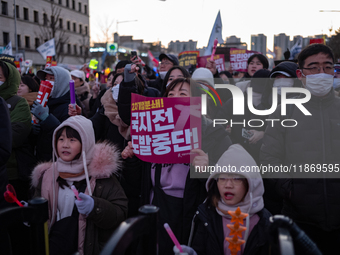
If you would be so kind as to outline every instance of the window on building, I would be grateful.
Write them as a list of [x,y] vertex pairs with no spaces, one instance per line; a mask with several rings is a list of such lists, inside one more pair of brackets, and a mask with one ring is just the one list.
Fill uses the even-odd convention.
[[75,9],[75,0],[72,0],[72,9],[76,10]]
[[88,56],[89,49],[86,47],[85,48],[85,56]]
[[81,35],[82,31],[82,26],[83,25],[79,24],[79,32]]
[[89,27],[85,26],[85,35],[88,35],[88,28]]
[[28,8],[23,8],[24,14],[24,20],[29,20],[29,15]]
[[21,35],[17,35],[17,40],[18,48],[21,48]]
[[9,33],[5,32],[3,32],[3,45],[6,46],[9,42]]
[[30,47],[30,37],[29,36],[25,36],[25,48],[29,49]]
[[87,5],[84,5],[84,13],[87,14]]
[[43,16],[43,25],[46,26],[48,25],[48,21],[47,14],[44,13]]
[[76,32],[76,23],[73,23],[73,31]]
[[39,23],[39,18],[38,11],[34,11],[34,21],[35,23]]
[[62,29],[63,29],[63,19],[59,18],[59,28]]
[[19,9],[20,9],[18,5],[16,5],[16,18],[20,18],[20,14]]
[[3,1],[1,1],[1,8],[2,6],[1,10],[1,14],[4,15],[8,15],[8,6],[7,2]]
[[59,52],[62,53],[64,52],[64,44],[62,43],[60,43]]
[[71,44],[67,44],[67,53],[70,54],[71,54]]
[[67,30],[70,30],[70,21],[67,21]]
[[77,52],[77,45],[74,45],[74,53],[76,56]]
[[69,0],[66,0],[66,7],[69,7]]
[[81,46],[79,47],[80,53],[81,57],[83,54],[83,47]]
[[35,46],[36,48],[40,46],[40,39],[36,37],[35,40]]
[[55,27],[55,17],[53,16],[51,16],[51,27]]
[[81,12],[81,3],[79,1],[78,6],[78,11]]
[[60,0],[58,1],[59,5],[62,5],[62,0]]

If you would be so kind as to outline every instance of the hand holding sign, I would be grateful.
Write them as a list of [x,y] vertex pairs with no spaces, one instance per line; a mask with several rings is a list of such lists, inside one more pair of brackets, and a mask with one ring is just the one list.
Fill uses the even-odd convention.
[[208,59],[207,60],[206,68],[210,70],[211,71],[213,75],[215,75],[217,71],[216,66],[216,64],[214,60]]
[[121,155],[123,159],[125,159],[129,157],[130,158],[132,158],[134,155],[132,143],[133,142],[129,141],[127,146],[126,147],[122,152]]

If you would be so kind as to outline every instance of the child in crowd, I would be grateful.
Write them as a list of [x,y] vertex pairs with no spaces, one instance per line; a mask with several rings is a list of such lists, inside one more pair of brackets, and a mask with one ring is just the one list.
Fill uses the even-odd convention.
[[230,231],[226,224],[231,224],[231,216],[227,211],[234,211],[239,207],[243,213],[250,214],[245,220],[247,229],[242,234],[242,239],[247,242],[241,246],[241,251],[237,254],[252,254],[269,254],[269,248],[267,234],[269,227],[269,218],[271,215],[264,207],[263,197],[264,189],[263,182],[260,173],[243,171],[244,166],[256,166],[254,159],[238,144],[234,144],[222,155],[217,164],[221,169],[225,166],[231,166],[228,168],[212,173],[206,183],[206,187],[208,194],[206,201],[198,207],[192,228],[193,237],[192,248],[183,245],[183,249],[190,254],[213,254],[230,255],[229,242],[225,240],[225,237],[229,237]]
[[[99,254],[113,232],[127,216],[127,199],[122,188],[115,175],[120,167],[119,155],[115,147],[107,143],[95,143],[94,133],[91,121],[82,116],[76,116],[66,119],[53,133],[53,162],[43,163],[35,168],[32,175],[32,184],[36,190],[36,195],[46,198],[49,202],[49,224],[50,254],[73,254],[77,251],[81,254]],[[80,192],[78,201],[71,188],[72,184]]]

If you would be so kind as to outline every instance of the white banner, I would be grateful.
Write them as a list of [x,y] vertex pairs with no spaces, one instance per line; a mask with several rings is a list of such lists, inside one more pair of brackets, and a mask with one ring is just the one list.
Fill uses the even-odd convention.
[[0,54],[14,55],[12,53],[12,47],[11,40],[8,45],[4,47],[0,47]]
[[41,45],[37,48],[37,51],[41,54],[45,61],[47,56],[55,56],[55,42],[54,38],[50,40]]
[[220,11],[219,11],[214,24],[209,40],[207,48],[205,50],[204,56],[211,55],[214,43],[214,41],[217,37],[218,40],[218,43],[223,43],[224,41],[222,37],[222,23],[221,18]]

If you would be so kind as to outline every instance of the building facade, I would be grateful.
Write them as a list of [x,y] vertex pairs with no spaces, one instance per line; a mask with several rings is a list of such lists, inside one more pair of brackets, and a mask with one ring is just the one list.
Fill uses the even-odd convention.
[[185,41],[181,41],[177,40],[174,42],[175,41],[170,41],[170,43],[168,45],[168,52],[169,52],[173,53],[178,54],[184,51],[196,51],[197,49],[197,41],[191,41],[193,40]]
[[263,34],[260,34],[256,35],[251,35],[251,49],[252,51],[256,51],[260,52],[265,55],[267,51],[267,37]]
[[[14,0],[1,0],[0,25],[0,46],[5,46],[10,42],[12,43],[13,53],[23,53],[25,60],[29,59],[33,61],[33,65],[37,66],[41,65],[45,65],[45,61],[36,49],[39,46],[50,39],[55,38],[56,53],[55,60],[59,63],[74,65],[79,65],[84,63],[90,58],[89,53],[89,48],[90,42],[89,37],[90,33],[89,18],[89,0],[27,0],[16,0],[15,13],[16,11],[16,23],[14,12]],[[16,24],[17,35],[15,39],[15,22]],[[16,42],[18,46],[18,51],[16,48]]]
[[284,58],[283,54],[288,48],[290,51],[291,46],[290,37],[288,36],[284,33],[281,33],[277,35],[274,35],[274,52],[276,56],[276,60],[283,60]]

